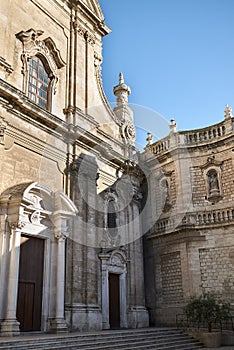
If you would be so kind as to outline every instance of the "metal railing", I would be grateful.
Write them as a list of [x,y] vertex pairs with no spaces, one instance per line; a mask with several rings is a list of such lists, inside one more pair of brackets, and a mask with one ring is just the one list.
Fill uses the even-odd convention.
[[[193,321],[189,320],[185,314],[181,313],[176,315],[176,326],[177,328],[190,329],[190,328],[197,329],[206,329],[207,327],[207,325],[203,322],[198,323]],[[215,319],[212,323],[212,328],[216,330],[220,330],[221,332],[225,330],[232,331],[234,332],[234,317],[233,315],[228,317],[225,320],[221,321],[215,321]]]

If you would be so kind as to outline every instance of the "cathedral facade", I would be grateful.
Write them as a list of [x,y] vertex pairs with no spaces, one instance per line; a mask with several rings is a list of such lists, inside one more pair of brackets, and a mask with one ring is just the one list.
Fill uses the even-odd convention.
[[97,0],[17,0],[13,2],[3,1],[0,12],[0,17],[3,28],[0,34],[0,301],[0,333],[5,337],[33,331],[52,332],[82,331],[115,328],[134,328],[160,324],[175,324],[175,318],[190,295],[214,290],[233,302],[234,284],[233,274],[234,262],[233,225],[234,221],[233,142],[233,119],[230,107],[226,107],[224,121],[216,125],[195,131],[177,132],[175,122],[171,121],[169,136],[153,144],[150,132],[145,150],[141,154],[134,145],[136,134],[132,112],[128,105],[129,89],[121,72],[115,89],[116,107],[111,109],[103,91],[101,75],[102,51],[102,38],[110,32]]
[[[104,23],[103,14],[97,1],[80,1],[54,0],[18,1],[11,3],[5,0],[1,7],[1,22],[4,28],[1,32],[1,103],[0,122],[1,182],[0,247],[1,255],[0,278],[0,305],[1,335],[12,335],[27,331],[59,331],[89,330],[124,327],[143,327],[149,324],[148,312],[145,305],[143,265],[143,249],[140,231],[139,213],[140,205],[140,182],[130,160],[136,152],[134,145],[135,132],[132,113],[126,104],[130,91],[121,74],[115,89],[117,104],[113,112],[106,100],[101,81],[102,37],[111,31]],[[124,195],[129,186],[132,192],[131,196]]]

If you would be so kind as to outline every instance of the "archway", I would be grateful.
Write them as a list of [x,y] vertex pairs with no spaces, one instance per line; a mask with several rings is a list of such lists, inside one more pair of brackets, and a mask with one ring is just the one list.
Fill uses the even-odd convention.
[[4,285],[4,289],[0,289],[0,319],[4,319],[1,325],[1,334],[6,335],[18,334],[19,330],[24,331],[38,330],[45,331],[52,330],[57,332],[66,330],[67,326],[64,317],[64,294],[65,272],[65,241],[70,232],[70,220],[77,212],[76,207],[65,194],[53,191],[36,183],[24,183],[5,190],[0,197],[0,204],[5,221],[4,230],[0,236],[3,249],[1,258],[5,270],[0,271],[0,285]]

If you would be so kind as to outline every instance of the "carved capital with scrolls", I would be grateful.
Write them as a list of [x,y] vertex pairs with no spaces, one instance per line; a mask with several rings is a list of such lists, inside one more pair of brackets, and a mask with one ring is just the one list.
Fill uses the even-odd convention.
[[55,228],[54,231],[55,238],[56,238],[60,241],[65,241],[68,236],[68,230],[62,230],[58,228]]
[[95,36],[90,33],[87,31],[86,31],[84,35],[84,37],[87,42],[88,43],[92,45],[93,47],[95,44]]
[[18,229],[19,230],[21,230],[25,227],[26,223],[20,220],[18,222],[14,222],[10,223],[9,224],[11,231],[14,231]]

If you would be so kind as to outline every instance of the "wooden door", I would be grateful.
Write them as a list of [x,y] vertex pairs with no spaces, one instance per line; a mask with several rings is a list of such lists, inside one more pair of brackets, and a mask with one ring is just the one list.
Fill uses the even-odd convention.
[[120,275],[116,274],[109,273],[109,318],[110,328],[115,329],[120,328],[120,301],[119,282],[119,276]]
[[35,331],[41,331],[41,321],[42,299],[43,278],[44,256],[44,240],[32,237],[29,237],[22,235],[21,239],[20,252],[19,275],[17,310],[17,318],[20,323],[20,332]]

